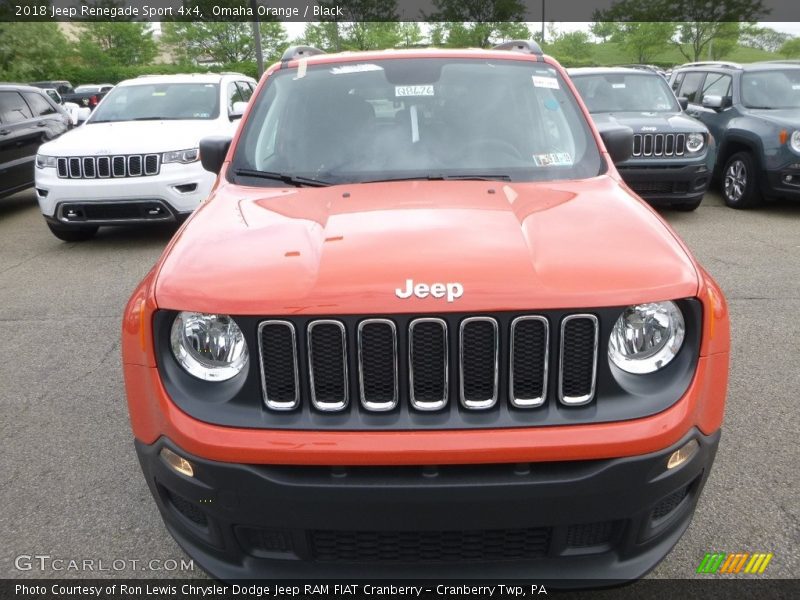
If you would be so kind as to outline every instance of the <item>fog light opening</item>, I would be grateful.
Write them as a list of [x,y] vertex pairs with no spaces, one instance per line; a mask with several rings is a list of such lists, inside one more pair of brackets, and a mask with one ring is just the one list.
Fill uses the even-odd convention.
[[191,477],[195,476],[192,464],[187,460],[178,455],[167,447],[161,449],[160,454],[161,458],[175,471],[186,476]]
[[679,467],[688,461],[696,454],[699,449],[699,444],[694,438],[671,455],[668,460],[667,465],[667,469],[670,470]]

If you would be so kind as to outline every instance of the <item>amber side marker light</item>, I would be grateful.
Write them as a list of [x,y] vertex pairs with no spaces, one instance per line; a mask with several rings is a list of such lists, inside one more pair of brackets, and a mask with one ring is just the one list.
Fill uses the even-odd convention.
[[161,449],[160,454],[161,458],[175,471],[189,477],[193,477],[194,473],[193,467],[191,463],[166,447]]
[[672,454],[669,459],[667,465],[668,470],[674,469],[682,465],[692,458],[699,449],[699,445],[697,441],[693,439]]

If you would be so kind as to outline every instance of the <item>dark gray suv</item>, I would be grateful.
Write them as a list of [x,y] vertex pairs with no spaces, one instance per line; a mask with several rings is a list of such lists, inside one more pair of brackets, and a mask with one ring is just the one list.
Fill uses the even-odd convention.
[[616,164],[618,171],[630,188],[651,204],[691,211],[699,206],[710,182],[715,153],[714,141],[703,124],[683,112],[682,107],[662,76],[649,69],[615,67],[617,68],[576,68],[568,71],[600,131],[621,126],[630,127],[634,133],[632,157]]
[[757,205],[765,197],[782,197],[800,200],[800,61],[776,61],[742,65],[728,62],[704,62],[687,64],[674,69],[669,82],[676,94],[687,99],[689,113],[701,120],[716,138],[719,149],[715,173],[721,180],[722,195],[727,205],[734,208],[747,208]]

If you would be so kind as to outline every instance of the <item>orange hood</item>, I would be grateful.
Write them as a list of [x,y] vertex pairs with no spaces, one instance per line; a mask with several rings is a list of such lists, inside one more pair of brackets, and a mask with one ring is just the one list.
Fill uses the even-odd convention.
[[[693,296],[698,292],[698,275],[693,260],[669,227],[654,212],[607,175],[577,182],[517,183],[473,181],[396,182],[312,188],[246,188],[221,182],[211,199],[194,214],[190,227],[181,230],[162,258],[155,290],[156,303],[163,308],[245,315],[386,313],[548,309],[610,306]],[[434,296],[399,298],[394,290],[404,289],[409,278],[416,284],[461,284],[464,294],[452,301]]]

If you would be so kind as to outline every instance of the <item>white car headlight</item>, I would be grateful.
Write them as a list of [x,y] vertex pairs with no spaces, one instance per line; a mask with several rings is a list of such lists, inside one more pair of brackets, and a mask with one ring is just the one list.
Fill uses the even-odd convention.
[[790,138],[790,145],[792,149],[796,152],[800,153],[800,130],[795,130],[792,134]]
[[686,147],[687,151],[692,152],[699,152],[704,147],[705,143],[705,138],[704,134],[700,133],[691,133],[687,135],[686,142]]
[[242,371],[248,363],[249,357],[248,348],[240,328],[230,316],[192,312],[181,312],[176,317],[171,330],[171,347],[176,360],[188,373],[202,380],[216,382],[229,380]]
[[41,169],[44,168],[55,168],[57,165],[57,158],[52,156],[38,155],[37,153],[36,158],[36,167]]
[[193,148],[191,149],[167,152],[163,153],[162,158],[162,163],[179,163],[186,164],[198,161],[199,159],[199,148]]
[[626,308],[613,327],[609,343],[608,355],[611,362],[624,371],[635,374],[645,374],[654,372],[664,367],[672,361],[682,346],[685,336],[685,323],[680,308],[673,302],[667,301],[637,305]]

